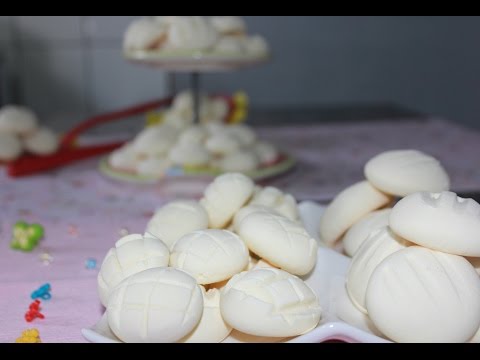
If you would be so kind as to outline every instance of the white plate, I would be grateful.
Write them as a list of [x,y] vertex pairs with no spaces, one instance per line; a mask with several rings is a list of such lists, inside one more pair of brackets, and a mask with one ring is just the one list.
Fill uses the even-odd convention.
[[[303,278],[306,282],[316,293],[323,309],[322,318],[318,326],[313,330],[303,335],[282,341],[299,343],[316,343],[334,339],[350,342],[364,342],[375,343],[388,341],[376,335],[372,325],[364,314],[357,310],[350,301],[345,289],[345,278],[350,262],[349,258],[323,246],[319,246],[317,264],[312,272]],[[317,228],[320,216],[325,208],[313,202],[302,202],[299,206],[301,219],[310,235],[318,240]],[[97,343],[105,343],[120,342],[109,329],[105,314],[99,322],[90,328],[82,330],[82,334],[87,340]],[[243,336],[233,333],[223,341],[229,343],[242,342],[281,341],[283,339],[265,339]]]
[[139,64],[151,66],[170,71],[187,72],[207,72],[228,71],[255,66],[265,63],[270,59],[269,53],[250,54],[193,50],[191,51],[168,51],[136,50],[134,51],[128,51],[124,53],[124,57],[130,61]]

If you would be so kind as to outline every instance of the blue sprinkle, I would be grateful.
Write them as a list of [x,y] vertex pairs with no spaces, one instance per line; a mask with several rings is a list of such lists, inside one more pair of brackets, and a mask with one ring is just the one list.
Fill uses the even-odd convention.
[[92,258],[89,258],[85,261],[85,265],[86,269],[96,269],[97,263],[96,259]]

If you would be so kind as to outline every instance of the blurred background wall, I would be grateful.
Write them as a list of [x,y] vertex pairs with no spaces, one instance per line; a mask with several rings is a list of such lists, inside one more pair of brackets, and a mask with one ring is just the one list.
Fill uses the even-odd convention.
[[[241,72],[204,75],[203,84],[206,89],[214,91],[233,91],[241,89],[248,91],[254,108],[294,108],[355,103],[391,102],[416,110],[444,117],[466,125],[480,127],[480,17],[464,17],[336,16],[304,17],[246,16],[246,20],[251,33],[259,33],[265,36],[271,44],[274,58],[271,64]],[[0,81],[4,82],[4,72],[8,72],[8,88],[0,93],[6,101],[26,104],[36,110],[45,122],[60,130],[67,128],[85,116],[165,95],[168,87],[166,75],[161,72],[129,64],[122,58],[121,49],[123,31],[135,16],[36,16],[0,16],[0,65],[4,70],[0,70]],[[179,85],[184,87],[187,82],[185,76],[179,76]]]

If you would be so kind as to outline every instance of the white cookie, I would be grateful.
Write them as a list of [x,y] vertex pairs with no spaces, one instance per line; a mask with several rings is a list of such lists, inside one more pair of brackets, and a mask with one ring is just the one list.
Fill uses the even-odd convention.
[[412,242],[422,246],[452,254],[475,257],[480,256],[480,204],[471,199],[459,198],[454,192],[430,193],[423,192],[410,195],[399,201],[392,210],[389,220],[391,229],[399,235]]
[[224,35],[240,35],[246,33],[246,25],[244,21],[241,17],[235,16],[215,16],[210,18],[211,23],[218,33]]
[[360,247],[353,258],[348,271],[346,281],[346,288],[349,296],[353,304],[363,313],[367,313],[365,302],[365,296],[369,280],[376,267],[388,256],[410,245],[407,241],[397,236],[386,226],[373,230],[365,241]]
[[355,253],[367,238],[372,231],[385,226],[389,225],[389,216],[391,212],[390,208],[371,212],[365,216],[352,226],[345,234],[342,240],[344,250],[348,256],[353,257]]
[[208,49],[214,46],[218,38],[218,33],[212,25],[204,18],[200,16],[176,16],[171,19],[168,40],[167,38],[168,45],[171,49],[186,50],[201,50]]
[[265,268],[241,273],[234,276],[222,291],[220,304],[221,312],[225,321],[234,328],[244,333],[258,336],[279,337],[298,336],[315,328],[321,318],[321,310],[318,299],[312,289],[299,278],[279,269]]
[[215,45],[214,50],[217,52],[221,52],[233,54],[241,54],[246,51],[243,39],[241,39],[236,36],[223,36],[225,37],[221,37]]
[[197,201],[183,200],[178,200],[167,204],[158,210],[151,219],[147,225],[146,232],[151,234],[160,239],[171,249],[176,241],[183,236],[194,231],[206,229],[208,226],[208,216],[206,211]]
[[208,137],[208,133],[206,129],[202,126],[198,125],[194,125],[189,127],[183,131],[180,135],[178,140],[180,145],[187,145],[196,144],[200,145],[204,143]]
[[22,139],[24,148],[31,153],[37,155],[49,155],[54,153],[58,150],[59,146],[59,139],[57,135],[49,129],[44,127],[42,127],[35,130],[27,135]]
[[244,218],[252,213],[257,212],[264,212],[269,213],[278,214],[276,211],[270,208],[260,205],[250,205],[249,203],[249,205],[242,208],[237,212],[236,213],[233,220],[233,230],[238,233],[239,227]]
[[163,114],[163,123],[161,124],[167,125],[171,127],[180,133],[185,130],[189,127],[193,125],[193,111],[191,110],[182,112],[176,109],[167,109]]
[[167,38],[167,28],[163,23],[157,22],[149,18],[141,18],[133,21],[128,27],[124,35],[123,46],[124,50],[149,50],[155,48],[161,47]]
[[388,204],[393,198],[379,191],[366,181],[362,181],[351,186],[339,193],[328,206],[320,219],[319,232],[321,240],[330,246],[337,240],[354,224],[367,214]]
[[254,151],[259,159],[261,164],[264,165],[268,165],[274,163],[278,159],[280,154],[279,153],[275,146],[269,143],[265,142],[257,142],[254,146]]
[[7,133],[0,133],[0,162],[7,162],[15,160],[23,153],[22,144],[20,140],[16,135]]
[[220,169],[226,172],[240,172],[244,173],[253,171],[259,167],[259,161],[256,155],[251,151],[240,150],[226,155],[220,160],[219,165]]
[[255,131],[250,127],[246,125],[241,124],[231,125],[226,127],[227,133],[235,137],[239,142],[241,147],[245,147],[247,148],[254,145],[257,137]]
[[289,194],[283,192],[277,188],[269,186],[267,186],[256,191],[250,203],[252,205],[259,205],[267,207],[272,209],[276,212],[286,217],[291,220],[297,221],[299,217],[297,203],[293,196]]
[[249,260],[249,252],[244,242],[235,234],[229,231],[216,229],[210,229],[206,230],[199,230],[185,235],[176,241],[172,249],[170,260],[170,266],[183,270],[190,274],[196,279],[199,284],[207,284],[216,283],[230,278],[243,270],[247,267]]
[[114,289],[110,297],[107,308],[107,314],[110,327],[117,337],[125,342],[144,343],[160,343],[175,342],[181,339],[191,332],[199,324],[203,311],[203,299],[202,292],[199,286],[191,276],[180,270],[164,267],[146,270],[127,278]]
[[245,46],[247,50],[247,54],[248,53],[252,55],[264,55],[268,54],[269,50],[269,46],[265,38],[259,35],[252,35],[254,36],[247,37],[245,40]]
[[111,292],[115,286],[125,279],[134,274],[150,268],[168,266],[170,252],[167,247],[161,240],[148,236],[144,236],[137,234],[133,234],[124,237],[117,241],[114,248],[111,248],[104,259],[97,277],[98,291],[100,299],[103,305],[106,306]]
[[261,258],[265,259],[273,265],[296,275],[304,275],[310,272],[315,265],[317,254],[317,244],[315,240],[311,238],[302,225],[298,223],[281,216],[264,212],[253,212],[244,218],[241,222],[239,226],[238,234],[246,243],[249,249]]
[[223,320],[220,309],[220,291],[217,289],[209,289],[207,292],[202,285],[201,287],[203,296],[204,306],[202,317],[199,323],[192,332],[178,342],[187,343],[218,343],[225,339],[229,335],[233,328],[230,326]]
[[233,153],[237,151],[241,147],[240,142],[237,138],[231,135],[226,132],[219,132],[207,138],[206,144],[206,148],[212,153],[218,155],[224,155]]
[[20,135],[24,135],[29,133],[35,130],[38,123],[38,119],[34,112],[27,108],[22,106],[11,105],[7,105],[0,109],[0,133],[4,133]]
[[477,274],[471,264],[462,257],[443,253],[416,246],[412,246],[396,252],[385,259],[374,271],[369,282],[366,295],[366,304],[369,315],[377,328],[384,334],[393,340],[399,342],[437,342],[441,343],[456,342],[466,342],[475,334],[480,325],[480,282]]
[[140,132],[132,142],[134,153],[143,155],[161,157],[166,154],[175,143],[178,135],[176,130],[170,126],[166,125],[155,126],[149,127]]
[[108,162],[110,166],[116,169],[124,170],[129,171],[135,171],[140,160],[135,153],[132,144],[129,143],[116,150],[109,154],[108,158]]
[[182,143],[178,143],[173,147],[171,148],[168,155],[169,159],[174,165],[198,167],[205,166],[208,164],[211,158],[209,153],[206,149],[204,145],[192,143],[188,144]]
[[217,177],[206,189],[201,203],[207,211],[209,219],[209,227],[214,228],[222,228],[230,222],[237,211],[247,203],[253,193],[254,185],[252,180],[244,175],[237,173],[228,173]]
[[367,162],[364,169],[365,177],[370,181],[373,186],[386,193],[403,197],[414,192],[423,191],[440,192],[449,189],[450,183],[448,175],[438,160],[431,156],[416,150],[396,150],[384,152],[378,155]]

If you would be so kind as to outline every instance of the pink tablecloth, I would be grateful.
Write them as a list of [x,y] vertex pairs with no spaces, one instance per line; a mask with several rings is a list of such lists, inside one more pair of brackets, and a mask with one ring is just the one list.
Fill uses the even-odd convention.
[[[52,173],[12,181],[0,172],[0,342],[13,342],[23,329],[37,326],[44,342],[82,342],[81,329],[98,321],[102,310],[96,295],[96,270],[87,270],[83,264],[88,257],[96,258],[99,264],[107,250],[119,237],[119,231],[142,232],[153,210],[172,198],[196,196],[206,182],[182,181],[171,181],[165,184],[144,186],[117,183],[104,178],[96,171],[97,158]],[[295,170],[286,176],[273,180],[272,184],[292,193],[300,199],[327,199],[349,184],[362,179],[362,165],[373,155],[383,150],[397,148],[417,148],[437,156],[444,163],[452,178],[452,187],[456,190],[480,190],[480,171],[478,156],[480,152],[480,133],[463,129],[441,121],[422,123],[399,121],[367,123],[354,125],[336,125],[265,128],[260,129],[261,136],[278,144],[297,157],[299,164]],[[40,246],[33,253],[22,253],[10,250],[9,245],[12,224],[21,219],[44,224],[46,235]],[[42,302],[45,320],[36,320],[31,324],[26,323],[23,317],[31,301],[30,293],[45,282],[51,282],[53,299]],[[43,265],[39,255],[46,252],[54,258],[50,265]]]

